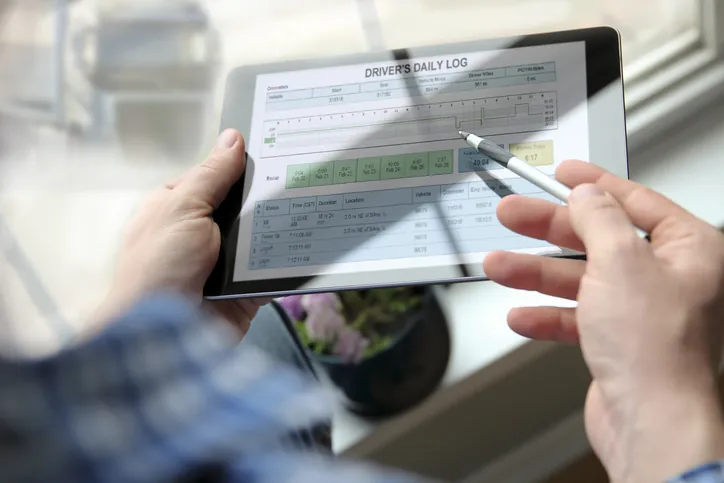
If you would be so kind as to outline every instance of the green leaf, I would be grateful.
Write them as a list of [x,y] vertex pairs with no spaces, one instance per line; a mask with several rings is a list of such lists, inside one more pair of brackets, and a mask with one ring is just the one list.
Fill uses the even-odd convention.
[[295,321],[294,324],[296,331],[299,336],[301,341],[304,346],[309,347],[311,343],[307,330],[305,323],[301,321]]
[[367,311],[360,313],[351,325],[350,324],[351,328],[355,329],[359,331],[363,331],[367,321],[369,317],[369,313],[370,312]]
[[380,339],[370,344],[370,346],[365,350],[363,358],[368,358],[373,356],[381,352],[390,346],[392,342],[392,337],[388,336]]
[[401,313],[405,311],[407,307],[406,303],[404,301],[398,300],[390,300],[389,305],[390,309],[397,313]]
[[327,344],[325,341],[313,341],[312,345],[312,349],[317,353],[322,354],[326,354]]
[[330,354],[332,350],[331,344],[325,341],[320,341],[312,340],[309,336],[305,322],[300,321],[295,321],[294,324],[295,329],[299,336],[302,344],[309,349],[319,354]]

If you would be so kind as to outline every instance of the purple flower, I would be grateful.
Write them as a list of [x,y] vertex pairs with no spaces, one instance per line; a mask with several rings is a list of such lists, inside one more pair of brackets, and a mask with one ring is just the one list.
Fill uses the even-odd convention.
[[334,308],[327,306],[318,306],[313,310],[308,312],[306,323],[307,333],[312,340],[331,342],[335,341],[345,326],[345,322],[341,314]]
[[318,294],[309,294],[301,296],[301,306],[309,315],[319,309],[329,309],[340,312],[341,308],[341,302],[336,293],[320,293]]
[[287,313],[289,317],[295,321],[300,321],[305,313],[304,309],[301,303],[302,296],[296,295],[278,298],[277,301]]
[[369,345],[369,341],[362,336],[358,331],[350,328],[346,328],[338,336],[334,349],[334,354],[342,358],[345,362],[357,364],[362,360],[365,351]]

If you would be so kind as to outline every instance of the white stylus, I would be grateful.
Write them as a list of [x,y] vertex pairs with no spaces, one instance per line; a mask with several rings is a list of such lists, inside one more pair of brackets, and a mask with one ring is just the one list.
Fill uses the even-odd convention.
[[[513,154],[503,149],[496,144],[488,140],[464,131],[459,131],[459,135],[466,141],[466,143],[484,155],[548,193],[565,203],[568,203],[568,199],[572,190],[568,187],[533,166],[518,158]],[[649,236],[642,230],[636,228],[638,235],[649,240]]]

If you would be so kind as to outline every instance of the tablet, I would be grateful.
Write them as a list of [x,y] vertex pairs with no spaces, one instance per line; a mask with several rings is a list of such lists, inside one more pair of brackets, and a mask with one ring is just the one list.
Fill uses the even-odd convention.
[[512,192],[557,202],[554,198],[468,147],[457,134],[460,129],[486,137],[552,176],[559,162],[571,158],[591,161],[620,176],[628,177],[627,150],[619,34],[606,27],[458,44],[421,47],[345,57],[243,67],[232,71],[227,80],[221,129],[235,128],[245,135],[248,159],[246,172],[214,215],[223,235],[220,258],[205,288],[208,298],[267,296],[417,284],[446,283],[486,279],[481,265],[487,253],[502,249],[549,256],[576,255],[544,242],[518,235],[501,226],[495,212],[500,199]]

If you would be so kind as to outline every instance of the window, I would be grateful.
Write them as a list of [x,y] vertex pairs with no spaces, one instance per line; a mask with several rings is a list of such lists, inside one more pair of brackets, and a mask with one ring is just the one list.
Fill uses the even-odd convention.
[[[601,1],[579,0],[492,0],[480,1],[458,0],[376,0],[385,39],[399,47],[411,42],[429,43],[433,37],[435,41],[466,40],[482,37],[493,37],[605,25],[616,27],[622,34],[623,40],[624,58],[632,63],[671,39],[697,29],[700,5],[697,0],[615,0]],[[446,24],[450,28],[439,28]],[[404,23],[400,18],[408,18]]]
[[653,137],[685,120],[687,116],[705,107],[724,93],[724,0],[661,0],[657,3],[683,4],[692,6],[690,13],[693,17],[681,17],[678,30],[669,30],[668,36],[653,37],[641,46],[640,54],[625,70],[630,147],[634,150],[646,144]]
[[[685,112],[703,106],[724,90],[724,75],[716,71],[723,68],[721,41],[724,36],[724,0],[304,0],[305,9],[294,8],[295,1],[259,2],[242,7],[232,0],[204,0],[220,32],[227,60],[231,65],[356,52],[372,48],[393,48],[604,25],[616,27],[622,35],[627,108],[631,146],[636,147],[679,120]],[[257,40],[262,36],[266,39],[261,43]],[[247,26],[240,30],[240,22]]]
[[713,75],[710,71],[723,68],[721,41],[724,36],[724,0],[482,0],[371,0],[377,8],[382,37],[387,46],[400,47],[404,45],[465,40],[605,25],[614,27],[621,31],[630,143],[631,147],[635,148],[684,117],[686,109],[692,110],[704,105],[724,90],[724,73]]

